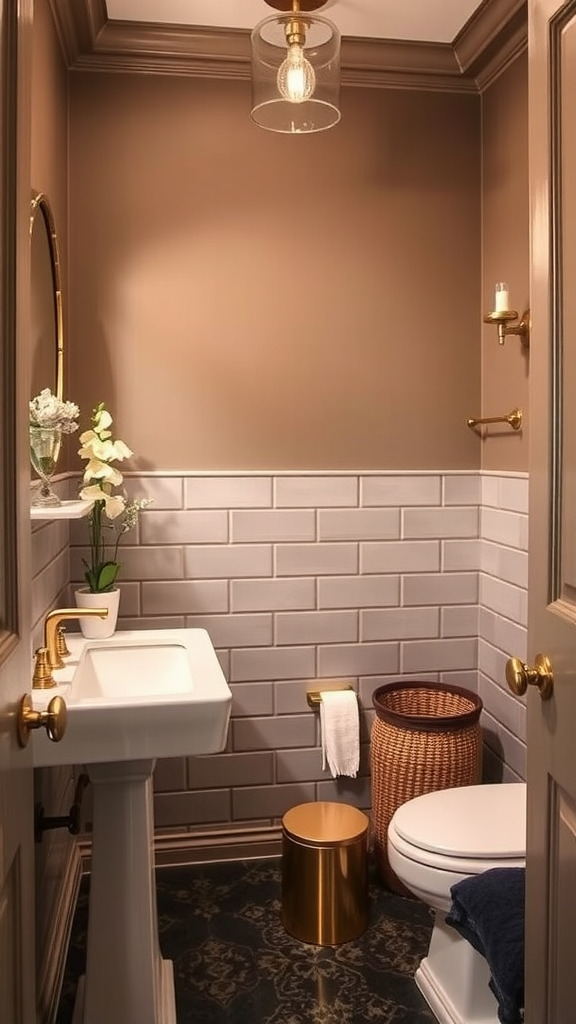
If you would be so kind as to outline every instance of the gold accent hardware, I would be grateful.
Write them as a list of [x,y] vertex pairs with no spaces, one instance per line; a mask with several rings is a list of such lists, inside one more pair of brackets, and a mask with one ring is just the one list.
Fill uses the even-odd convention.
[[522,424],[523,414],[521,409],[515,408],[509,414],[499,416],[480,418],[467,418],[467,426],[472,429],[482,425],[498,423],[506,423],[514,430],[519,430]]
[[54,216],[48,196],[44,193],[33,191],[31,196],[30,217],[30,238],[31,248],[35,253],[37,258],[30,260],[36,276],[38,264],[38,247],[42,247],[42,255],[47,251],[49,264],[48,271],[52,285],[54,319],[52,325],[43,324],[42,339],[54,345],[55,351],[52,362],[55,368],[55,380],[46,380],[36,381],[34,386],[50,387],[58,399],[62,400],[64,391],[64,339],[61,265],[59,243]]
[[306,41],[306,23],[303,21],[295,18],[288,22],[285,28],[285,34],[287,46],[296,45],[304,48]]
[[56,609],[48,613],[45,620],[44,631],[44,646],[48,651],[48,658],[52,669],[64,668],[64,663],[58,651],[57,636],[58,627],[62,621],[87,617],[95,617],[106,618],[108,614],[108,608],[98,608],[84,609],[70,608]]
[[25,748],[28,742],[30,730],[45,727],[49,738],[54,742],[60,742],[66,732],[67,718],[67,709],[64,700],[58,696],[53,697],[45,711],[37,711],[33,709],[32,701],[30,695],[26,694],[22,699],[19,706],[17,728],[19,745]]
[[529,685],[536,685],[539,691],[542,700],[548,700],[553,694],[553,674],[550,661],[545,655],[537,654],[534,668],[528,666],[518,658],[510,658],[506,663],[505,675],[507,684],[514,694],[520,696],[525,693]]
[[35,663],[32,682],[33,689],[47,689],[56,686],[55,682],[52,675],[52,667],[50,663],[47,647],[43,647],[36,650],[35,655]]
[[65,627],[61,624],[56,628],[56,649],[60,658],[64,658],[70,655],[70,652],[67,646],[65,634]]
[[[306,695],[307,697],[307,702],[310,707],[314,709],[318,709],[322,701],[322,692],[318,690],[309,690]],[[326,691],[331,691],[332,692],[353,691],[353,687],[348,685],[349,686],[342,686],[338,687],[332,686],[326,686]]]
[[496,324],[498,328],[498,341],[500,345],[504,344],[506,336],[511,335],[519,335],[522,347],[529,348],[530,340],[530,309],[526,309],[518,323],[519,312],[513,310],[494,311],[485,315],[483,319],[486,324]]

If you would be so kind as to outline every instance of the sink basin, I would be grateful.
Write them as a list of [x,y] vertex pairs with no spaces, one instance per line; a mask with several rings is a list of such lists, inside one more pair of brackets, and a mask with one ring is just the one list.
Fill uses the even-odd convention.
[[34,766],[89,764],[214,753],[225,748],[232,696],[206,629],[189,628],[134,631],[119,631],[107,640],[87,640],[79,635],[67,634],[70,655],[64,668],[53,673],[57,687],[47,690],[32,690],[33,704],[36,709],[44,709],[55,694],[63,697],[69,710],[66,734],[59,743],[51,742],[43,729],[32,733]]
[[144,697],[152,702],[162,701],[166,695],[184,694],[190,691],[192,678],[189,658],[186,646],[176,643],[150,641],[141,643],[125,643],[99,646],[87,645],[72,683],[71,692],[72,700],[86,702],[90,700],[139,700]]

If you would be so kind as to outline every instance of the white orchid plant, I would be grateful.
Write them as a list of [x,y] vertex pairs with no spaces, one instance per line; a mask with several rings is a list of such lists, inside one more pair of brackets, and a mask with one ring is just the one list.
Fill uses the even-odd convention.
[[45,388],[29,402],[30,426],[48,429],[60,429],[62,433],[69,434],[75,432],[79,424],[75,422],[79,414],[79,407],[72,402],[62,400],[53,394],[49,388]]
[[88,462],[83,475],[83,486],[79,494],[82,499],[95,501],[88,518],[90,554],[90,561],[84,560],[86,584],[92,593],[103,593],[113,589],[121,567],[117,557],[121,537],[136,526],[140,511],[150,504],[151,499],[128,500],[125,492],[117,493],[113,491],[123,483],[123,474],[111,464],[130,458],[134,454],[122,440],[113,438],[110,428],[113,421],[103,402],[93,410],[92,428],[80,436],[81,447],[78,454]]

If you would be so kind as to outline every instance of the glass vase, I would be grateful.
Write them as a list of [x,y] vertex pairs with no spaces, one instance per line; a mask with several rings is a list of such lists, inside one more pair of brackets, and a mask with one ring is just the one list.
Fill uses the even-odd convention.
[[62,432],[60,428],[53,428],[37,426],[30,426],[30,455],[32,466],[40,478],[40,487],[32,500],[32,507],[57,507],[62,504],[61,500],[53,490],[51,484],[51,479],[55,472],[61,448]]

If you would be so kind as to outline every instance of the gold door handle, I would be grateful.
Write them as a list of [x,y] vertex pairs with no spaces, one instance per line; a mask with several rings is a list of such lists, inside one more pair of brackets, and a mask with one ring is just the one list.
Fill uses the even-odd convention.
[[537,654],[535,661],[535,665],[532,669],[518,658],[510,658],[506,663],[505,675],[507,684],[514,694],[520,696],[525,693],[529,685],[537,686],[542,700],[548,700],[552,695],[554,682],[552,668],[549,660],[545,655]]
[[45,711],[34,710],[30,696],[26,694],[22,699],[19,706],[17,728],[19,745],[24,748],[28,742],[30,730],[45,727],[50,740],[57,742],[61,741],[66,731],[67,719],[67,708],[63,699],[56,695],[49,703]]

